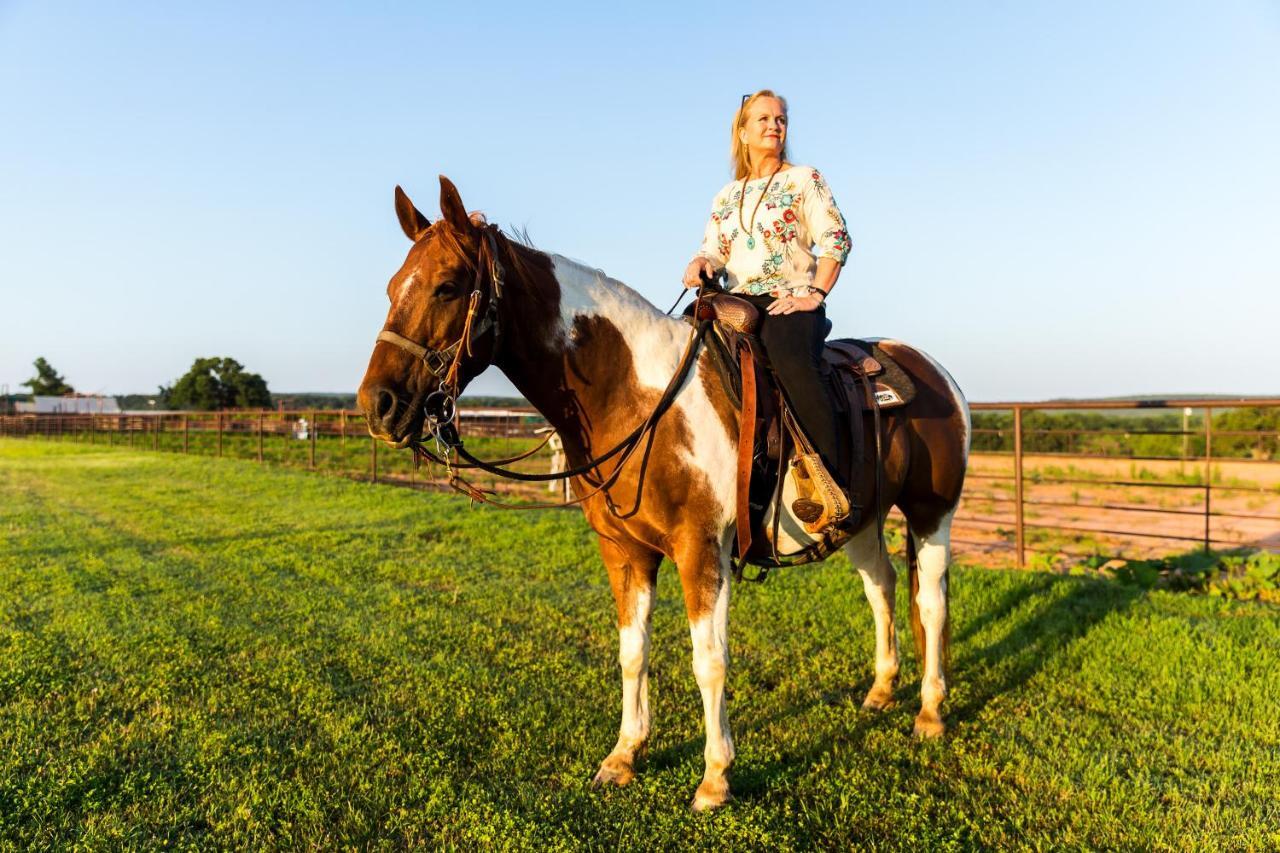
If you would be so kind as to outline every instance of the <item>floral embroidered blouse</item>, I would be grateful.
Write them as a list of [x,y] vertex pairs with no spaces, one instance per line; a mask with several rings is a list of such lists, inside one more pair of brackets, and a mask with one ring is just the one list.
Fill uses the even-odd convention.
[[730,182],[716,196],[698,255],[708,258],[718,268],[727,271],[727,290],[737,293],[803,296],[809,294],[819,258],[831,258],[844,265],[851,247],[844,220],[826,183],[817,170],[806,166],[791,166],[777,173],[770,184],[769,177],[743,183],[741,179]]

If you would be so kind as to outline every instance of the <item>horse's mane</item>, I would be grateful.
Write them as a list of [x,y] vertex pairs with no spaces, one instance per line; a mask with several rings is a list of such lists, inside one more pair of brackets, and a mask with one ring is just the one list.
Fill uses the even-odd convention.
[[[509,264],[522,282],[536,282],[547,276],[553,276],[553,261],[548,254],[537,249],[531,244],[526,230],[517,229],[514,238],[495,225],[485,225],[480,227],[492,229],[500,254],[505,254]],[[476,258],[475,251],[469,251],[463,242],[463,237],[443,218],[431,224],[429,233],[439,241],[445,249],[457,257],[468,271],[475,272]]]
[[[562,304],[566,294],[559,289],[564,283],[558,280],[557,269],[562,267],[577,273],[582,280],[604,285],[610,302],[648,318],[665,317],[660,309],[632,288],[591,264],[560,255],[552,255],[534,247],[525,229],[514,229],[514,235],[509,235],[496,225],[488,224],[479,227],[492,229],[500,255],[521,283],[534,291],[534,303]],[[430,232],[447,250],[455,255],[469,272],[474,273],[478,255],[476,249],[467,245],[470,239],[461,235],[446,220],[442,219],[430,225]],[[548,286],[558,288],[555,293],[546,291]]]

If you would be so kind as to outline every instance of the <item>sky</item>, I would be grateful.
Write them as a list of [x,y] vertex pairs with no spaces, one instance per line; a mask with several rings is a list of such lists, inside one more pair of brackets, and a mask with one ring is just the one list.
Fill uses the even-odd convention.
[[[182,375],[198,356],[231,356],[267,379],[272,391],[355,391],[386,313],[386,284],[409,248],[393,214],[393,187],[400,183],[430,218],[438,209],[439,173],[456,182],[466,204],[505,226],[526,227],[535,245],[602,268],[666,309],[699,242],[713,193],[728,180],[729,125],[742,94],[769,86],[789,99],[791,159],[822,169],[848,222],[855,247],[828,307],[837,336],[890,336],[919,346],[947,366],[972,401],[1167,393],[1280,394],[1274,331],[1280,318],[1280,1],[1156,2],[679,3],[89,3],[0,1],[0,383],[15,393],[43,355],[81,392],[148,393]],[[511,393],[507,380],[492,369],[472,383],[471,393]]]

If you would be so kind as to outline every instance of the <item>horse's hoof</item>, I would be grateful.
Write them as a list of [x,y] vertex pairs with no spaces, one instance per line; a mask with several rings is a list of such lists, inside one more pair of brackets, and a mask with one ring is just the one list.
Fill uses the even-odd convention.
[[928,714],[921,712],[914,721],[914,736],[924,739],[931,739],[941,737],[945,730],[945,725],[937,714]]
[[700,813],[724,806],[732,799],[727,780],[722,778],[718,780],[704,780],[698,788],[691,806],[692,810],[696,813]]
[[593,788],[599,789],[607,785],[622,787],[635,780],[635,775],[633,767],[623,759],[610,756],[603,763],[591,783]]
[[894,707],[895,703],[893,696],[893,692],[891,688],[883,688],[873,687],[867,695],[862,704],[862,709],[870,711],[884,711]]

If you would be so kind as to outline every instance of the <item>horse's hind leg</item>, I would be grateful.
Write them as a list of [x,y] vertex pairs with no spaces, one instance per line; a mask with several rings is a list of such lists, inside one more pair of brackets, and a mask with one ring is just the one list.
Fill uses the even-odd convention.
[[914,723],[915,735],[923,737],[935,737],[942,734],[945,728],[939,708],[946,697],[945,672],[949,653],[948,570],[950,555],[950,526],[953,513],[947,513],[934,531],[924,535],[911,530],[915,555],[913,571],[912,625],[917,637],[917,646],[923,645],[921,696],[921,709]]
[[648,739],[650,728],[648,693],[648,667],[650,644],[651,617],[658,568],[662,555],[637,544],[619,542],[601,537],[600,544],[617,607],[619,638],[619,658],[622,674],[622,716],[618,741],[601,766],[593,781],[596,786],[605,784],[626,785],[634,779],[636,759]]
[[887,553],[880,545],[874,528],[868,527],[857,534],[845,546],[846,555],[862,577],[865,593],[872,610],[875,623],[875,680],[863,703],[864,708],[880,711],[891,706],[899,668],[899,661],[894,616],[896,575]]

